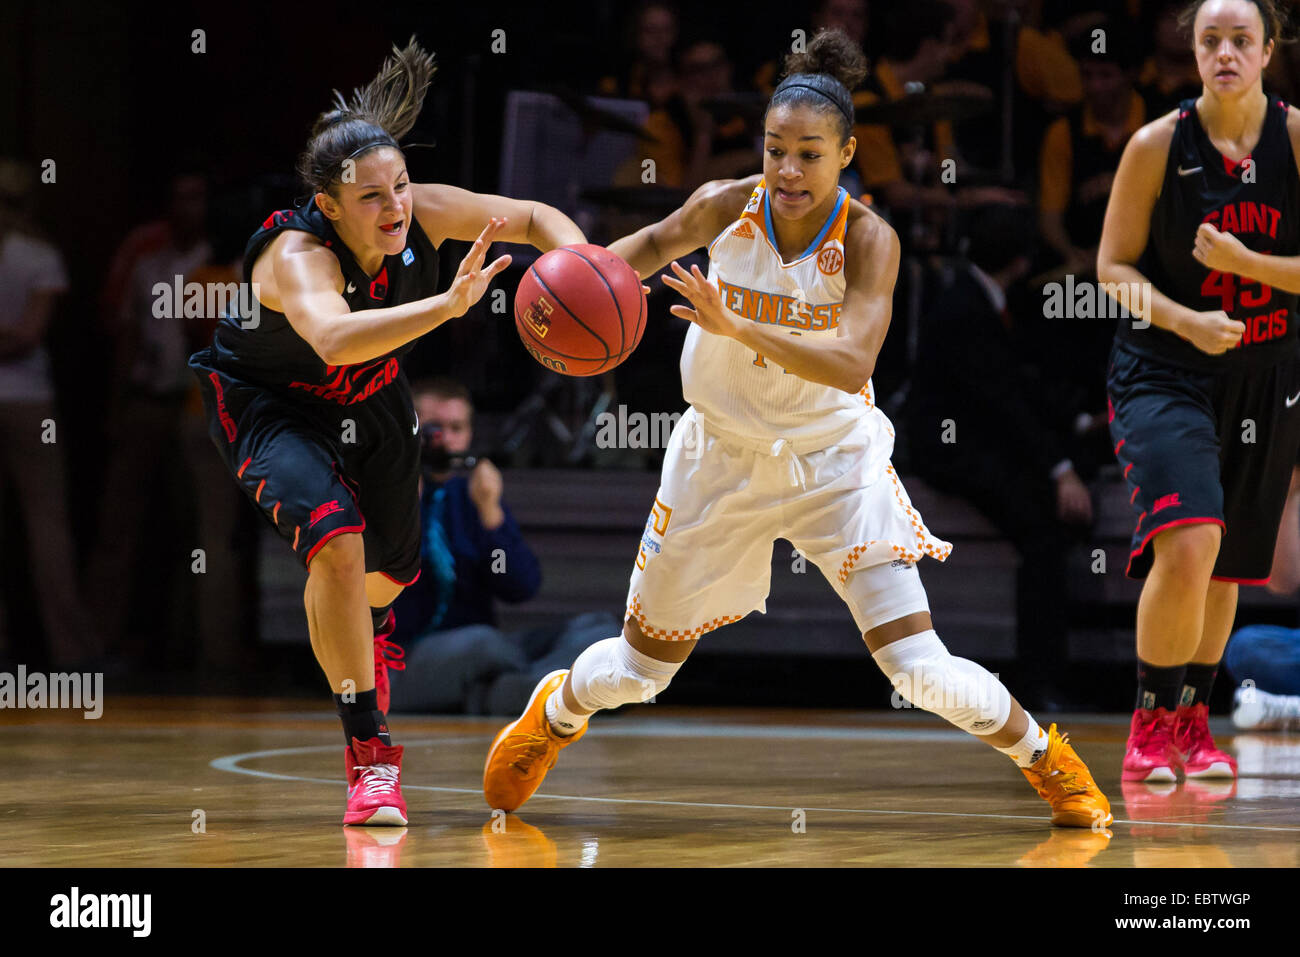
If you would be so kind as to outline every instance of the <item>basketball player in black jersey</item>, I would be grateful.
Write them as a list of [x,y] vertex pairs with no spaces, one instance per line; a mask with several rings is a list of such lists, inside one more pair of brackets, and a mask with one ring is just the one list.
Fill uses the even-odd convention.
[[1235,615],[1238,587],[1266,582],[1300,435],[1300,369],[1297,365],[1297,294],[1300,282],[1300,114],[1262,89],[1261,76],[1284,26],[1273,0],[1194,0],[1185,10],[1203,85],[1202,94],[1139,130],[1125,149],[1108,204],[1097,268],[1103,283],[1145,284],[1150,297],[1126,296],[1140,320],[1120,318],[1108,376],[1111,428],[1137,516],[1127,574],[1145,580],[1137,614],[1138,695],[1123,766],[1123,781],[1174,781],[1181,769],[1189,777],[1236,777],[1236,761],[1213,745],[1206,704]]
[[[313,650],[330,683],[344,727],[348,783],[346,824],[405,825],[408,813],[400,791],[401,746],[392,746],[386,720],[387,655],[401,655],[386,639],[393,632],[392,602],[420,573],[418,421],[400,360],[419,336],[468,311],[511,260],[505,255],[484,268],[487,249],[495,241],[528,243],[543,251],[586,240],[576,225],[552,207],[438,185],[410,183],[398,140],[413,126],[434,69],[432,57],[412,42],[387,61],[378,76],[347,103],[337,92],[335,108],[319,117],[298,169],[314,196],[306,206],[272,213],[247,244],[243,280],[251,284],[258,304],[252,315],[223,317],[209,346],[189,360],[201,384],[212,438],[239,485],[308,568],[305,603]],[[475,240],[448,289],[437,296],[437,249],[444,239]]]

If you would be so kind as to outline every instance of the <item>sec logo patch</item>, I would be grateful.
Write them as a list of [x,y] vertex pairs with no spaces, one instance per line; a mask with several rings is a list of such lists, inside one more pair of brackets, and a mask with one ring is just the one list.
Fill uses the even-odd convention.
[[843,268],[844,258],[842,250],[838,242],[832,242],[822,249],[817,256],[817,266],[820,272],[828,276],[836,274]]

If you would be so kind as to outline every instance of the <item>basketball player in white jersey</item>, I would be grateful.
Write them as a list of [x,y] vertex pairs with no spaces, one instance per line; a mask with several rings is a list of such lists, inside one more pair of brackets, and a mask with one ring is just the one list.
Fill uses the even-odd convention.
[[[816,564],[849,607],[873,657],[901,695],[1010,756],[1053,809],[1053,824],[1102,829],[1112,821],[1109,803],[1056,725],[1045,732],[994,677],[978,664],[951,655],[934,631],[916,564],[924,554],[944,561],[952,548],[928,531],[889,464],[894,432],[873,401],[870,376],[887,330],[899,261],[899,240],[888,224],[837,186],[840,172],[853,158],[851,90],[866,74],[862,52],[841,32],[821,31],[803,52],[786,58],[786,75],[767,107],[763,176],[705,184],[670,217],[610,245],[644,278],[673,263],[663,281],[691,302],[670,311],[692,322],[681,359],[684,391],[690,407],[675,428],[666,453],[661,481],[631,577],[624,631],[583,651],[569,671],[556,671],[542,680],[521,717],[498,733],[487,758],[483,790],[491,807],[514,811],[536,791],[561,749],[580,739],[593,712],[647,700],[664,690],[703,634],[766,607],[773,540],[785,537]],[[671,261],[703,246],[710,252],[709,277]]]

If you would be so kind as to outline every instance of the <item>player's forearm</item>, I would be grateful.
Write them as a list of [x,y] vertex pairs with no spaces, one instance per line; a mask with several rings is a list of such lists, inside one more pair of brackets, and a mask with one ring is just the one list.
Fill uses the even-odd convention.
[[587,240],[580,227],[559,210],[541,203],[534,203],[526,240],[536,248],[544,252],[563,246],[577,244],[585,244]]
[[369,309],[344,315],[326,322],[320,339],[312,345],[322,360],[331,365],[350,365],[379,357],[427,333],[452,317],[443,294],[383,309]]
[[1183,330],[1194,311],[1174,301],[1154,287],[1144,275],[1133,266],[1125,263],[1104,262],[1098,258],[1098,279],[1109,294],[1108,286],[1127,295],[1128,302],[1119,301],[1135,319],[1146,320],[1153,325],[1182,336]]
[[1241,276],[1287,292],[1300,293],[1300,256],[1280,257],[1262,254],[1251,250],[1245,250],[1243,254],[1244,260],[1240,268],[1234,271]]
[[810,340],[748,320],[742,320],[736,339],[763,357],[800,378],[827,385],[854,395],[865,386],[873,371],[875,356],[866,354],[865,350],[846,338]]
[[665,266],[668,261],[660,257],[653,236],[653,223],[630,235],[620,238],[608,246],[609,251],[621,257],[634,269],[643,281]]

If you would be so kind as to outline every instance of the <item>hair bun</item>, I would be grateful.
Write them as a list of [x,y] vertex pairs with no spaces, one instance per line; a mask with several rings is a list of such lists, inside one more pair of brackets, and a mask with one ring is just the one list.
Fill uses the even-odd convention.
[[867,60],[861,49],[842,30],[821,28],[802,52],[791,53],[784,58],[785,75],[803,74],[826,74],[832,76],[851,91],[861,84],[868,74]]

